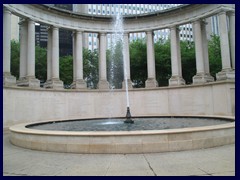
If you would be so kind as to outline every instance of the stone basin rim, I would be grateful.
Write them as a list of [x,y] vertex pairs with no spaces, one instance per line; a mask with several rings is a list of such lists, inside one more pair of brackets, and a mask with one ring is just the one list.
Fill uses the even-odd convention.
[[[40,135],[61,136],[112,136],[137,135],[158,134],[179,133],[196,132],[213,130],[222,129],[234,128],[235,126],[235,117],[231,116],[213,116],[199,115],[185,116],[187,115],[182,116],[178,116],[174,115],[175,116],[137,116],[133,118],[139,118],[146,117],[144,118],[160,117],[158,118],[165,117],[171,117],[178,118],[182,117],[191,118],[215,118],[220,119],[229,120],[229,123],[216,125],[212,125],[195,127],[180,128],[174,129],[152,130],[146,130],[124,131],[61,131],[45,130],[31,129],[26,127],[28,126],[49,123],[53,122],[57,122],[76,121],[76,119],[74,120],[56,120],[40,122],[23,123],[19,124],[9,127],[10,132],[20,133],[23,134]],[[86,118],[82,119],[77,119],[80,120],[86,120],[109,119],[107,118]]]

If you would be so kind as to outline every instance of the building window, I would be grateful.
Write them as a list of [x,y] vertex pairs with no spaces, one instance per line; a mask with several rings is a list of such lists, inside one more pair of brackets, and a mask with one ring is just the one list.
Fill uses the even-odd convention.
[[89,9],[89,12],[91,12],[91,9]]
[[98,13],[100,13],[100,10],[98,10]]
[[91,34],[89,34],[89,37],[91,37]]
[[90,45],[93,43],[89,42],[89,46]]

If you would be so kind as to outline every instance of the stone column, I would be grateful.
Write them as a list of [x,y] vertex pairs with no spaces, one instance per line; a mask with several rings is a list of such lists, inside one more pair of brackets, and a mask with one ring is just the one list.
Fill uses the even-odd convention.
[[227,19],[226,12],[221,12],[219,15],[219,21],[220,39],[221,52],[222,64],[222,71],[216,74],[217,80],[235,79],[235,72],[231,70],[233,69],[231,67],[230,52],[229,41],[227,25]]
[[235,12],[229,12],[229,20],[230,36],[230,47],[231,57],[232,69],[235,70]]
[[75,31],[73,31],[72,36],[72,40],[73,46],[72,44],[73,48],[72,46],[73,50],[73,81],[76,81],[76,42],[75,38],[76,40],[76,35]]
[[27,75],[27,40],[28,28],[27,24],[28,25],[26,20],[21,20],[20,24],[19,22],[20,28],[20,57],[19,80],[17,81],[17,85],[20,86],[26,86],[28,85],[26,77]]
[[158,86],[158,82],[156,81],[155,64],[155,59],[154,48],[153,35],[153,31],[148,31],[146,32],[147,36],[147,66],[148,74],[148,78],[145,82],[145,87],[147,88],[156,87]]
[[28,20],[28,29],[27,46],[27,82],[29,87],[35,88],[39,88],[40,86],[40,82],[39,80],[35,78],[35,22],[31,20]]
[[56,89],[61,88],[59,89],[63,88],[63,83],[59,78],[59,28],[57,27],[53,27],[52,32],[52,87],[54,88],[58,88]]
[[3,11],[3,86],[15,86],[16,84],[16,79],[15,77],[11,75],[10,69],[11,53],[11,13],[8,9],[4,8]]
[[106,61],[106,33],[100,33],[99,52],[99,77],[98,88],[101,89],[109,89],[109,84],[107,80],[107,76]]
[[206,53],[204,49],[207,48],[205,43],[204,41],[207,39],[203,38],[202,27],[201,23],[202,24],[201,20],[198,20],[193,23],[194,36],[195,40],[195,47],[196,61],[196,65],[197,73],[193,78],[193,84],[195,84],[204,83],[209,82],[214,80],[206,73],[205,60],[204,58],[206,58]]
[[47,44],[48,42],[47,47],[47,79],[50,80],[52,75],[52,29],[50,26],[48,29],[48,40]]
[[48,27],[48,35],[47,50],[47,80],[44,85],[45,88],[51,88],[51,84],[52,70],[52,28],[50,27]]
[[169,86],[174,86],[183,85],[185,84],[185,80],[182,77],[181,57],[180,50],[180,45],[179,32],[178,28],[175,27],[177,26],[174,26],[170,28],[171,42],[171,60],[172,76],[169,80]]
[[51,56],[49,56],[49,58],[51,57],[51,79],[49,80],[48,81],[46,85],[47,88],[60,89],[64,88],[63,87],[63,83],[59,78],[59,28],[57,27],[51,27],[52,31],[52,42],[49,44],[53,45],[51,47]]
[[214,76],[213,78],[210,74],[209,60],[208,47],[208,43],[207,34],[206,27],[207,23],[204,21],[201,22],[202,39],[203,50],[204,64],[205,73],[204,77],[206,82],[213,82],[214,80]]
[[[126,89],[126,84],[125,80],[127,79],[128,89],[132,89],[132,82],[130,76],[130,61],[129,46],[129,33],[124,33],[124,37],[123,50],[123,56],[124,70],[124,80],[122,84],[123,89]],[[126,74],[127,77],[125,77]]]
[[83,46],[83,42],[82,44],[83,38],[83,33],[81,31],[77,31],[75,32],[74,49],[75,49],[74,52],[75,56],[74,61],[75,79],[75,80],[72,85],[72,88],[77,89],[86,89],[86,83],[83,79],[83,51],[82,53]]

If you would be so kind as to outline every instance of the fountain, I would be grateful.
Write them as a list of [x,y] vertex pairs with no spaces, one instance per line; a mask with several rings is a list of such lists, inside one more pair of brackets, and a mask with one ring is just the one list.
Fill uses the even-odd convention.
[[[113,39],[111,47],[112,51],[115,50],[117,43],[121,43],[123,44],[122,47],[123,63],[124,73],[124,80],[125,84],[126,98],[127,105],[126,120],[123,122],[126,123],[134,123],[131,116],[130,110],[129,95],[128,90],[127,75],[127,71],[126,58],[124,58],[124,53],[123,52],[126,51],[124,44],[123,37],[124,30],[123,26],[123,22],[122,15],[119,13],[117,13],[115,19],[113,27],[114,27],[113,30],[114,31],[113,35]],[[113,68],[113,61],[111,61],[111,68]],[[112,75],[112,77],[113,79],[112,70],[110,74]],[[113,52],[112,53],[113,55]]]
[[[131,104],[133,104],[135,109],[134,122],[131,118],[127,77],[126,64],[124,60],[124,71],[125,91],[121,90],[112,91],[113,97],[120,100],[114,104],[118,109],[117,113],[111,115],[122,116],[122,111],[125,107],[122,96],[126,94],[126,106],[127,108],[126,117],[122,118],[108,118],[109,109],[105,108],[109,103],[109,100],[104,101],[109,95],[107,90],[70,90],[40,89],[23,89],[12,87],[4,88],[4,106],[8,115],[6,119],[16,122],[27,122],[29,123],[18,124],[10,127],[11,135],[10,140],[12,144],[21,147],[34,150],[73,153],[146,153],[180,151],[186,150],[208,148],[235,143],[235,128],[234,117],[230,115],[231,104],[236,94],[231,94],[236,86],[228,82],[217,82],[200,85],[176,87],[169,87],[149,89],[139,89],[130,91],[133,96]],[[107,32],[111,31],[109,23],[111,19],[107,18],[90,17],[77,15],[70,15],[65,12],[51,10],[43,7],[39,11],[37,5],[20,5],[20,9],[12,5],[3,5],[11,8],[15,8],[14,12],[18,13],[24,17],[30,15],[30,20],[32,16],[40,21],[49,23],[53,22],[61,27],[78,29],[80,27],[85,28],[89,31],[98,32],[102,31]],[[148,16],[143,15],[139,16],[126,18],[129,27],[125,30],[131,32],[139,32],[171,25],[175,17],[179,17],[176,25],[181,25],[178,23],[187,23],[193,18],[209,16],[209,12],[218,12],[221,10],[213,11],[209,11],[208,5],[201,6],[197,5],[194,12],[199,14],[195,15],[190,11],[175,10],[176,13],[172,13],[164,12],[165,16],[160,16],[159,14]],[[121,15],[119,13],[116,18],[115,34],[122,42],[124,33]],[[44,12],[48,15],[39,17]],[[217,114],[227,115],[229,116],[217,116]],[[194,95],[194,100],[190,99]],[[123,52],[125,47],[123,44]],[[186,18],[188,14],[190,17]]]

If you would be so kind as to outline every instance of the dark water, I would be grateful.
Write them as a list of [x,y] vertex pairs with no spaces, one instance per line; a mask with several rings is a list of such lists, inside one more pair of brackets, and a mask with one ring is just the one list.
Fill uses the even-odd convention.
[[133,118],[135,124],[127,124],[123,122],[126,119],[117,118],[111,119],[77,120],[72,121],[54,122],[42,124],[34,125],[28,125],[27,128],[43,130],[69,131],[126,131],[149,130],[156,130],[171,129],[191,127],[207,126],[228,123],[231,121],[227,120],[207,118],[181,117],[158,117],[156,118]]

